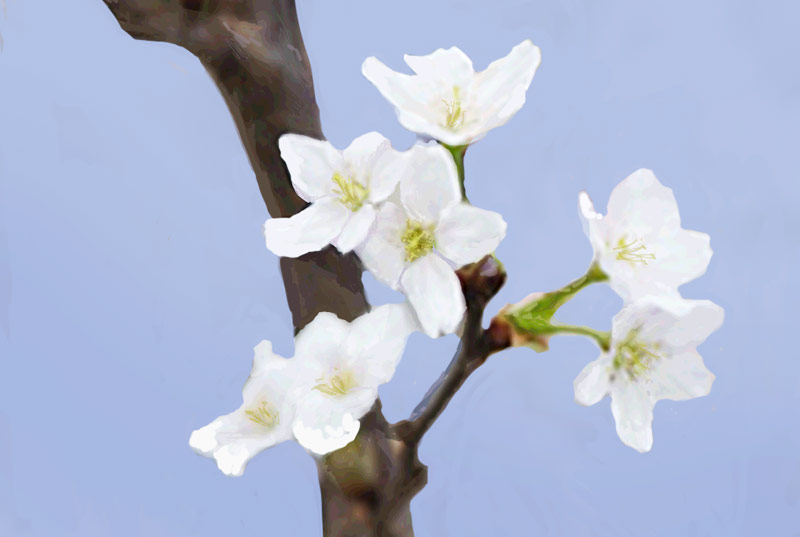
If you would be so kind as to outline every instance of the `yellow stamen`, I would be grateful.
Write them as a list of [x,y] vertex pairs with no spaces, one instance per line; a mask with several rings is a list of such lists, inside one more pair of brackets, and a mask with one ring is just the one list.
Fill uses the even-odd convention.
[[336,171],[331,180],[336,184],[338,188],[334,188],[333,192],[339,195],[339,201],[349,209],[354,212],[358,211],[362,206],[369,193],[369,189],[356,180],[352,177],[345,177]]
[[445,125],[447,128],[454,129],[460,128],[464,122],[465,116],[460,95],[460,88],[457,86],[453,86],[453,99],[449,100],[443,99],[442,101],[446,107]]
[[648,372],[655,361],[661,358],[658,352],[660,345],[657,343],[645,343],[638,339],[638,329],[634,329],[629,332],[625,339],[616,344],[616,353],[612,362],[612,367],[614,371],[624,370],[628,375],[631,380],[635,380]]
[[626,261],[632,264],[639,263],[646,265],[648,264],[647,260],[656,260],[655,254],[651,253],[646,253],[647,247],[638,238],[628,242],[624,236],[617,241],[617,246],[613,248],[617,253],[616,259]]
[[412,220],[408,220],[406,224],[406,228],[401,237],[401,242],[405,245],[406,261],[411,262],[429,253],[435,247],[435,239],[432,229]]
[[357,385],[356,381],[352,372],[347,371],[345,372],[339,373],[330,378],[327,382],[323,382],[313,387],[322,393],[332,397],[345,395]]
[[251,421],[259,425],[270,428],[280,423],[279,414],[277,409],[267,401],[261,401],[255,408],[246,410],[245,413]]

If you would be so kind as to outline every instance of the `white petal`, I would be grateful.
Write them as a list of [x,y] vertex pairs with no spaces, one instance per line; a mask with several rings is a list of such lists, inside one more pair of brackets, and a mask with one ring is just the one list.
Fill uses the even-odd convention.
[[715,377],[704,365],[702,357],[695,350],[688,350],[657,361],[651,376],[654,380],[651,387],[651,394],[654,399],[686,400],[707,395],[710,391]]
[[594,251],[594,258],[596,259],[603,252],[605,239],[603,235],[602,215],[596,212],[594,205],[589,195],[584,191],[579,194],[579,213],[582,223],[584,232],[589,239]]
[[400,182],[400,193],[403,206],[412,218],[426,224],[437,224],[441,213],[444,209],[461,201],[461,194],[456,166],[450,153],[438,143],[416,145],[410,149],[406,168]]
[[[193,432],[190,438],[190,446],[199,454],[214,458],[220,470],[227,475],[236,476],[242,475],[247,464],[252,457],[266,449],[291,438],[291,424],[294,418],[296,400],[300,392],[296,388],[301,379],[295,375],[296,368],[292,362],[271,353],[271,349],[262,343],[257,348],[252,371],[243,389],[243,405],[233,412],[218,418],[208,425]],[[257,408],[263,402],[268,403],[272,411],[277,411],[277,422],[271,427],[265,427],[251,420],[246,412]]]
[[365,204],[357,211],[350,216],[341,233],[333,242],[339,251],[343,253],[347,253],[353,250],[363,242],[368,235],[376,216],[376,212],[373,206],[369,204]]
[[328,142],[292,133],[282,135],[279,140],[281,155],[287,166],[293,186],[298,195],[305,200],[311,202],[323,197],[332,195],[333,184],[332,179],[334,173],[342,167],[343,160],[340,152]]
[[693,348],[701,343],[722,324],[724,316],[722,308],[708,300],[689,300],[676,296],[648,296],[628,305],[615,316],[612,322],[612,332],[614,340],[621,340],[633,329],[637,329],[640,339],[656,342],[666,347],[665,352],[675,352]]
[[436,255],[432,253],[413,261],[404,273],[401,280],[402,288],[414,308],[424,332],[431,337],[437,337],[454,332],[464,315],[466,308],[465,302],[458,277],[450,266],[446,262]]
[[525,94],[541,61],[540,49],[527,40],[514,47],[508,55],[491,63],[486,70],[477,74],[472,90],[473,98],[467,113],[479,115],[475,121],[481,124],[483,132],[504,124],[525,104]]
[[273,352],[271,342],[267,340],[264,340],[254,347],[254,357],[251,375],[257,375],[262,374],[274,367],[276,363],[280,365],[286,363],[286,358],[276,354]]
[[449,89],[455,86],[465,89],[471,84],[475,73],[470,58],[456,46],[446,49],[438,49],[432,53],[424,56],[405,55],[404,60],[416,73],[425,79],[435,82]]
[[302,211],[289,218],[272,218],[263,225],[267,248],[277,255],[283,257],[298,257],[306,253],[320,250],[332,242],[340,233],[351,212],[334,198],[322,198],[310,205]]
[[506,223],[498,213],[477,208],[465,203],[460,203],[446,208],[442,213],[440,220],[435,232],[437,249],[446,257],[459,266],[474,262],[495,251],[497,247],[504,237],[506,232]]
[[372,406],[377,398],[378,393],[376,388],[357,388],[347,395],[341,396],[330,396],[313,389],[299,404],[297,416],[292,428],[297,441],[305,448],[318,455],[323,455],[346,446],[356,437],[360,426],[359,420]]
[[378,203],[383,201],[390,197],[395,191],[404,170],[407,165],[408,152],[402,153],[392,148],[390,148],[380,154],[374,163],[371,174],[369,185],[369,200],[373,203]]
[[391,148],[391,144],[388,139],[376,132],[371,132],[357,137],[344,151],[343,155],[345,166],[355,173],[356,177],[360,180],[368,175],[373,166],[374,162],[386,151]]
[[387,201],[379,210],[374,228],[365,242],[357,250],[358,254],[367,270],[380,281],[396,289],[401,275],[406,265],[405,256],[405,248],[401,241],[401,238],[406,226],[406,216],[402,209],[393,203]]
[[334,361],[338,355],[339,348],[345,340],[350,329],[349,323],[328,312],[320,312],[313,321],[304,327],[295,337],[295,360],[310,360],[324,364]]
[[586,406],[594,405],[609,393],[609,359],[604,356],[594,361],[587,364],[575,380],[573,384],[575,401],[580,404]]
[[676,228],[680,226],[680,219],[677,203],[671,189],[662,185],[650,169],[639,169],[618,184],[613,190],[609,198],[607,214],[605,218],[616,228],[627,230],[638,235],[648,235],[652,233],[660,233],[662,229]]
[[398,118],[403,126],[412,131],[424,133],[428,125],[435,126],[431,108],[432,103],[438,103],[442,88],[432,81],[426,81],[421,77],[395,72],[374,57],[368,57],[362,65],[362,73],[396,109]]
[[653,441],[652,426],[654,401],[641,391],[637,385],[626,383],[611,391],[611,408],[616,424],[617,433],[622,442],[640,452],[648,452],[652,447]]
[[[694,348],[706,340],[708,336],[722,325],[724,318],[724,310],[716,304],[707,300],[693,300],[679,299],[686,310],[673,310],[672,314],[677,317],[673,324],[664,323],[662,338],[675,350]],[[658,304],[664,304],[663,299]]]
[[377,386],[390,380],[403,353],[407,339],[411,333],[419,328],[412,310],[406,302],[401,304],[387,304],[379,307],[353,321],[343,349],[349,360],[364,370],[363,381],[366,386]]

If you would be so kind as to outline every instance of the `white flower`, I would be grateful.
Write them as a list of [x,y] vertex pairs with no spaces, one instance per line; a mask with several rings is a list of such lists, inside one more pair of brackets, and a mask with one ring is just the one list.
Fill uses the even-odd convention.
[[613,321],[610,350],[586,366],[574,381],[575,399],[578,403],[587,406],[595,404],[607,394],[611,395],[611,406],[618,434],[623,443],[641,452],[650,451],[653,442],[652,431],[653,407],[659,399],[682,400],[708,395],[715,376],[706,369],[696,347],[721,325],[724,316],[722,308],[707,300],[687,300],[676,297],[660,297],[650,296],[629,305],[616,315]]
[[391,379],[408,337],[416,328],[414,317],[407,304],[390,304],[379,307],[349,323],[330,313],[321,313],[298,334],[295,340],[295,358],[286,359],[274,354],[270,342],[264,341],[256,347],[252,372],[243,389],[243,403],[236,411],[218,418],[208,425],[193,432],[189,444],[197,453],[215,459],[220,470],[227,475],[240,476],[251,458],[262,451],[294,436],[307,449],[317,454],[323,454],[343,447],[354,439],[359,429],[359,420],[370,408],[377,397],[377,387]]
[[393,170],[399,154],[384,137],[374,131],[356,138],[345,151],[336,150],[329,142],[294,134],[284,134],[279,140],[281,155],[288,168],[294,189],[302,199],[311,203],[308,207],[290,218],[272,218],[263,225],[267,247],[275,254],[284,257],[297,257],[309,252],[319,250],[332,243],[343,253],[351,251],[365,239],[375,219],[376,205],[386,199],[396,189],[397,175]]
[[357,251],[365,266],[377,279],[405,293],[415,310],[424,332],[432,337],[453,332],[463,317],[465,305],[460,283],[453,269],[476,261],[495,250],[505,234],[506,224],[499,214],[476,208],[462,201],[455,164],[447,149],[434,143],[429,145],[417,145],[405,153],[406,164],[401,171],[399,205],[391,201],[385,203],[380,210],[375,228],[367,240]]
[[294,434],[299,443],[314,454],[324,454],[343,447],[354,439],[359,429],[359,419],[371,408],[378,396],[378,386],[390,380],[402,355],[407,337],[418,327],[408,304],[390,304],[379,307],[348,324],[329,313],[321,313],[296,339],[296,356],[302,358],[303,365],[314,379],[313,386],[298,403],[297,416],[293,425]]
[[476,73],[470,59],[459,48],[439,49],[426,56],[404,56],[405,61],[417,75],[409,75],[395,72],[374,57],[367,58],[362,65],[362,73],[396,109],[398,119],[403,126],[414,132],[428,135],[450,146],[466,145],[478,140],[490,130],[506,123],[524,104],[526,91],[541,60],[540,49],[527,40],[514,47],[508,55],[491,63],[486,70]]
[[704,233],[682,229],[677,204],[671,189],[664,187],[650,170],[639,169],[616,186],[610,196],[607,215],[603,216],[595,212],[591,199],[584,191],[579,195],[579,207],[585,231],[594,249],[594,260],[608,277],[610,286],[627,302],[650,294],[678,296],[677,287],[704,274],[712,254],[709,236]]
[[218,418],[208,425],[193,432],[190,438],[190,446],[199,454],[214,458],[220,470],[227,475],[240,476],[251,458],[265,449],[292,438],[292,427],[297,399],[308,389],[309,380],[297,374],[296,361],[286,359],[273,353],[271,343],[263,340],[255,349],[252,371],[243,388],[243,403],[236,411]]

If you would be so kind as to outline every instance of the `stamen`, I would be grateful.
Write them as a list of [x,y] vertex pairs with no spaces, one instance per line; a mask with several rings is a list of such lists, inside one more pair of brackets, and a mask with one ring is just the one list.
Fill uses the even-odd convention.
[[465,116],[460,95],[460,88],[457,86],[453,86],[453,99],[449,101],[445,99],[442,100],[446,107],[445,125],[447,128],[454,129],[460,128],[464,122]]
[[629,332],[623,341],[616,344],[616,353],[612,362],[612,367],[614,371],[624,370],[632,381],[646,374],[650,369],[655,361],[661,358],[658,352],[660,345],[657,343],[645,343],[638,339],[638,329],[634,329]]
[[625,237],[621,237],[617,243],[617,246],[613,248],[617,253],[616,259],[626,261],[633,264],[636,263],[641,263],[646,266],[648,260],[655,260],[656,258],[655,254],[651,253],[646,253],[647,247],[642,243],[640,243],[640,239],[634,239],[633,241],[627,242]]
[[279,414],[277,409],[267,401],[262,401],[253,409],[244,410],[246,415],[247,413],[248,418],[255,423],[264,427],[271,428],[280,423]]
[[405,258],[407,262],[411,262],[429,253],[435,247],[435,239],[432,230],[418,222],[407,220],[406,228],[401,237],[401,241],[405,246],[406,257]]
[[352,373],[349,371],[337,374],[330,378],[328,382],[323,382],[313,387],[315,389],[329,396],[333,397],[346,395],[349,391],[357,385],[356,381]]
[[344,178],[340,173],[335,172],[331,180],[336,184],[338,188],[334,188],[333,192],[339,195],[339,201],[349,209],[354,212],[358,211],[362,206],[369,193],[369,189],[351,177]]

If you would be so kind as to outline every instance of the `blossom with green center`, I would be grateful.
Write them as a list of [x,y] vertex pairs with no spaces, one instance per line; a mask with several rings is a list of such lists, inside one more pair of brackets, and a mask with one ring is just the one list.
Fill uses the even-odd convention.
[[641,341],[638,335],[638,329],[633,329],[620,341],[616,343],[615,349],[615,353],[612,360],[612,368],[614,372],[622,371],[628,374],[630,380],[635,380],[648,372],[653,364],[659,357],[658,351],[660,343],[649,343]]
[[281,155],[287,166],[293,186],[298,195],[311,205],[289,218],[272,218],[265,223],[264,230],[267,247],[275,254],[285,257],[297,257],[309,252],[320,250],[332,243],[341,253],[349,252],[364,241],[374,222],[377,209],[394,191],[398,180],[397,167],[401,165],[403,155],[393,149],[388,140],[373,131],[356,139],[345,150],[339,151],[328,142],[294,134],[283,135],[279,140]]
[[650,170],[640,169],[618,184],[612,191],[606,216],[597,213],[589,196],[583,191],[579,197],[580,212],[585,231],[594,249],[593,260],[608,277],[608,283],[626,302],[649,295],[678,295],[677,287],[698,277],[704,273],[712,255],[708,234],[683,229],[676,201],[671,190],[663,186]]
[[406,223],[406,228],[401,237],[401,241],[405,249],[405,258],[407,262],[411,262],[431,252],[435,245],[435,240],[433,230],[416,221],[408,220]]
[[227,475],[241,476],[249,460],[258,453],[293,437],[308,450],[316,454],[324,454],[347,445],[359,430],[359,420],[376,401],[378,386],[390,380],[403,351],[407,337],[418,327],[408,304],[389,304],[377,308],[349,323],[329,313],[321,313],[295,337],[295,358],[286,359],[273,353],[270,342],[263,341],[256,347],[252,371],[243,389],[243,403],[238,409],[193,432],[189,444],[197,453],[215,459],[220,470]]
[[337,188],[334,188],[333,193],[339,196],[339,200],[342,204],[353,212],[357,212],[363,205],[369,193],[368,187],[363,185],[354,178],[350,177],[345,178],[341,173],[335,172],[332,179]]
[[426,56],[405,55],[405,61],[416,74],[412,75],[395,72],[374,57],[367,58],[362,65],[362,73],[395,108],[400,123],[411,131],[429,136],[449,146],[464,146],[479,140],[489,131],[506,123],[524,105],[526,92],[541,61],[540,49],[527,40],[514,47],[507,56],[491,63],[485,71],[476,72],[469,57],[456,47],[437,50]]
[[618,434],[623,443],[643,452],[651,449],[653,440],[652,433],[653,406],[660,399],[684,400],[709,394],[714,377],[705,367],[696,347],[721,325],[723,318],[723,309],[707,300],[687,300],[674,296],[648,296],[629,304],[613,318],[610,349],[585,367],[574,381],[575,400],[582,405],[594,405],[606,395],[611,396],[611,406]]
[[462,201],[457,171],[450,153],[438,143],[416,145],[406,153],[406,164],[400,171],[399,204],[389,200],[380,208],[374,229],[364,244],[356,250],[367,269],[379,280],[404,293],[413,307],[425,333],[432,337],[452,333],[461,321],[466,307],[459,280],[453,269],[479,260],[496,249],[505,234],[506,224],[499,214],[474,207]]
[[313,387],[324,394],[331,396],[346,396],[351,390],[357,386],[355,375],[350,370],[342,373],[337,373],[328,379],[321,378],[321,382]]

